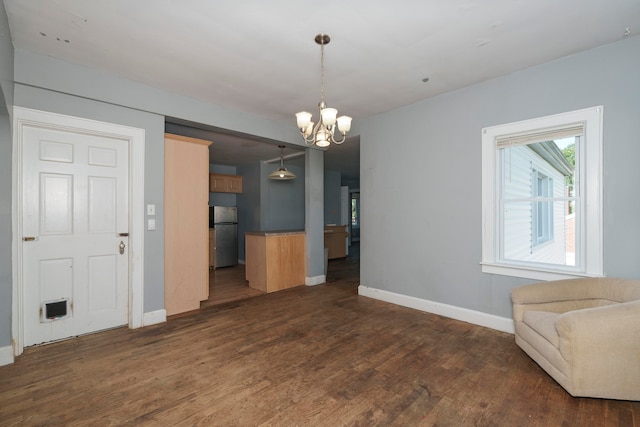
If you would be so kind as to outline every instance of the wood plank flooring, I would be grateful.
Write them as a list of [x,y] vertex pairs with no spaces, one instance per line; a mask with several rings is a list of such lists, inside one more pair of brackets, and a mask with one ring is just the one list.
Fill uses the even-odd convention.
[[245,266],[240,264],[233,267],[227,267],[210,270],[209,287],[209,300],[201,302],[201,308],[210,307],[235,301],[242,300],[256,296],[263,295],[262,291],[249,287],[248,283],[245,278]]
[[193,314],[137,330],[121,328],[29,349],[12,365],[0,367],[0,426],[95,426],[120,425],[181,426],[388,426],[640,426],[640,402],[572,398],[515,345],[512,335],[358,296],[358,263],[347,260],[331,261],[327,284],[311,287],[303,286],[199,310]]

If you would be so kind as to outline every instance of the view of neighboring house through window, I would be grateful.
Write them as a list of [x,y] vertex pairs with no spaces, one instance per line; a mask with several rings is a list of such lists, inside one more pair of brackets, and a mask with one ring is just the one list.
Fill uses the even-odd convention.
[[574,230],[568,231],[566,227],[574,227],[575,222],[567,222],[566,216],[569,200],[565,177],[573,176],[573,167],[564,156],[555,141],[551,140],[526,144],[516,145],[509,142],[498,148],[497,154],[501,160],[501,184],[498,189],[501,202],[500,212],[503,232],[501,238],[503,250],[502,258],[506,260],[566,265],[574,266],[575,254],[568,254],[567,234],[576,235]]
[[584,110],[483,129],[483,271],[538,279],[553,279],[565,275],[578,276],[602,274],[601,176],[602,127],[602,107]]

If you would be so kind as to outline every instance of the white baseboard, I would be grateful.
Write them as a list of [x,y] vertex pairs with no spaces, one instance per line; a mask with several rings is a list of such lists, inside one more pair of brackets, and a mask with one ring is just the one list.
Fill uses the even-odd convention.
[[310,277],[306,277],[305,280],[305,285],[308,286],[313,286],[325,283],[326,281],[326,276],[324,275],[320,275],[318,276]]
[[163,310],[158,310],[144,313],[143,318],[143,326],[149,326],[155,324],[166,322],[166,310],[162,309]]
[[464,308],[431,301],[368,287],[361,285],[358,288],[358,294],[363,296],[430,313],[474,324],[509,333],[514,333],[514,324],[512,319],[506,318],[485,313]]
[[13,347],[11,346],[6,346],[4,347],[0,347],[0,366],[2,366],[14,363],[14,356]]

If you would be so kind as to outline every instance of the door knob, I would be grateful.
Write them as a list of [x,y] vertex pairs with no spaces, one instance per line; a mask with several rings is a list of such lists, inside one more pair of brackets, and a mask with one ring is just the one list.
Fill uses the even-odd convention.
[[119,247],[119,251],[121,255],[124,254],[125,247],[126,247],[124,242],[122,241],[121,240]]

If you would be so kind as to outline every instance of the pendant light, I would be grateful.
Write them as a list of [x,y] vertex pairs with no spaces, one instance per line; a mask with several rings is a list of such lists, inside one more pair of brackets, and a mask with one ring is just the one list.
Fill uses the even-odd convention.
[[269,174],[268,177],[269,179],[278,180],[290,180],[296,178],[296,175],[289,171],[285,168],[283,163],[284,159],[284,151],[285,145],[279,145],[281,152],[280,163],[280,167]]

